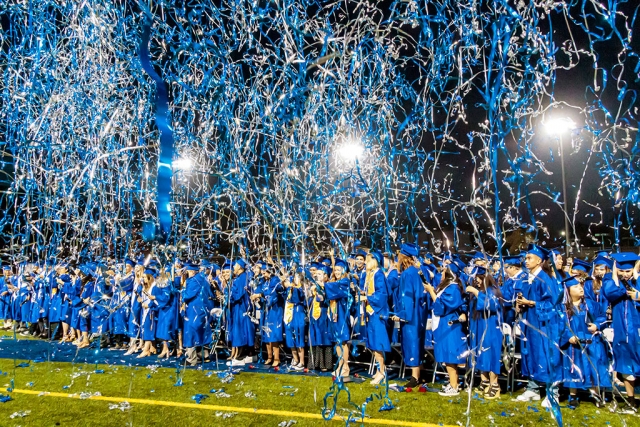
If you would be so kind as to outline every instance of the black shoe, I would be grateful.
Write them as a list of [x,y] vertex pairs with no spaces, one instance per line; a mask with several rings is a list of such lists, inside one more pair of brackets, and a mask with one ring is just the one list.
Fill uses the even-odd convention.
[[575,396],[570,396],[568,401],[568,405],[570,408],[574,408],[574,409],[578,407],[580,403],[578,398]]
[[414,388],[420,385],[420,384],[419,380],[412,376],[413,377],[410,377],[409,381],[406,382],[404,386],[406,388]]
[[635,405],[635,404],[626,403],[626,404],[619,406],[617,412],[623,414],[633,414],[637,413],[637,409]]

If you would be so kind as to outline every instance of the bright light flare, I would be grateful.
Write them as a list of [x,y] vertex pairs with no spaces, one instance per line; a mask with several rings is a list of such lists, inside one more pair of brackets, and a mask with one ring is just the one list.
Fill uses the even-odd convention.
[[184,157],[180,157],[172,162],[172,166],[174,170],[178,170],[189,171],[193,168],[194,164],[192,160],[190,158]]
[[364,153],[365,148],[361,141],[356,139],[349,139],[337,148],[336,153],[339,158],[344,161],[349,162],[354,162],[361,159]]
[[575,122],[569,118],[555,118],[545,122],[544,126],[548,134],[552,136],[556,135],[560,135],[574,130],[577,126]]

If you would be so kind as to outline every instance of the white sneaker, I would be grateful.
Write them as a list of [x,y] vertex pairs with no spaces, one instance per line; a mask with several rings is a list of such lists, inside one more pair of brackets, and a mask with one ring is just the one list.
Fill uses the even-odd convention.
[[245,366],[245,364],[246,364],[244,360],[233,360],[230,366],[234,367],[235,366]]
[[541,398],[539,393],[531,390],[526,390],[524,393],[517,397],[516,401],[524,402],[535,401],[539,401]]
[[300,371],[304,370],[304,366],[295,364],[297,365],[292,364],[291,366],[291,370],[298,371]]
[[245,363],[253,363],[257,361],[257,357],[255,356],[248,356],[243,359],[244,364]]
[[[548,397],[548,396],[542,401],[541,406],[544,408],[549,409],[553,406],[552,405]],[[559,396],[555,396],[556,403],[557,401],[558,403]]]
[[445,387],[443,391],[438,392],[439,395],[448,397],[457,396],[460,394],[459,390],[455,389],[450,385],[450,384]]

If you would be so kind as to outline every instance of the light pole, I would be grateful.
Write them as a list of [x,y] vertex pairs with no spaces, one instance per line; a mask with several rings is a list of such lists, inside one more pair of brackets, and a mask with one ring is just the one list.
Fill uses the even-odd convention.
[[545,122],[545,126],[547,131],[550,136],[554,136],[559,142],[559,148],[561,163],[562,187],[562,200],[564,207],[565,249],[565,257],[568,258],[570,251],[570,235],[568,215],[567,195],[566,182],[563,141],[562,137],[565,132],[569,132],[576,128],[575,122],[568,118],[557,118]]

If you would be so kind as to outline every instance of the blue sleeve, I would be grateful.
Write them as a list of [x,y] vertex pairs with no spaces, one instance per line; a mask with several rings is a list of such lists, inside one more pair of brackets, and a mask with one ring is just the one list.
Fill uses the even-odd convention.
[[420,295],[423,291],[422,282],[416,268],[411,269],[411,268],[404,271],[400,279],[400,293],[401,291],[400,301],[401,307],[398,313],[398,317],[410,323],[413,319],[413,315],[415,311]]
[[464,303],[459,287],[455,284],[450,284],[444,291],[433,303],[433,313],[438,316],[444,316],[455,312],[462,307]]
[[602,292],[605,297],[609,302],[614,303],[619,301],[628,297],[626,289],[624,286],[616,284],[613,279],[611,273],[607,273],[603,279]]
[[368,296],[368,301],[372,308],[373,307],[375,312],[379,312],[384,309],[388,307],[387,281],[385,276],[382,271],[378,270],[374,277],[374,286],[375,290],[374,295]]
[[514,284],[514,279],[507,279],[504,284],[501,288],[501,292],[503,296],[503,307],[512,307],[515,293]]
[[602,311],[602,306],[594,301],[585,298],[586,305],[590,315],[589,321],[597,326],[598,330],[603,330],[607,323],[607,318],[606,311]]
[[232,284],[230,300],[233,302],[237,302],[243,299],[246,295],[246,276],[242,277],[239,277],[234,280]]
[[164,308],[168,304],[170,300],[171,290],[169,286],[165,288],[161,288],[155,287],[153,291],[153,295],[157,298],[153,301],[158,308]]
[[497,313],[500,307],[500,304],[498,300],[495,295],[491,292],[488,293],[484,291],[478,293],[476,309],[479,311],[487,311],[493,313]]
[[199,288],[201,287],[199,281],[194,277],[186,281],[185,287],[182,291],[182,298],[185,303],[189,303],[196,298],[199,294],[201,289]]
[[293,287],[292,290],[290,301],[291,302],[295,304],[303,304],[305,300],[304,297],[304,293],[302,289],[303,288],[297,288]]
[[329,282],[325,283],[325,290],[328,300],[335,300],[347,298],[349,294],[349,283],[348,279],[342,279],[336,282]]

